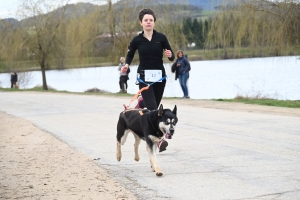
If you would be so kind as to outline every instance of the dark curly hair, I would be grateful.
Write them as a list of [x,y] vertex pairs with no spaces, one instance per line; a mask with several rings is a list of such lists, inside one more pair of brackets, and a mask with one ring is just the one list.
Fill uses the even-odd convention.
[[153,16],[154,20],[154,23],[156,21],[156,17],[155,13],[152,9],[146,8],[142,10],[141,10],[139,14],[139,18],[140,22],[142,22],[144,15],[148,14]]

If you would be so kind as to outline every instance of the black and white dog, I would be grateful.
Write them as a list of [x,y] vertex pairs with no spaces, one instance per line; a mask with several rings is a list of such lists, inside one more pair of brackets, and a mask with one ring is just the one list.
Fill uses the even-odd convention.
[[121,112],[119,118],[117,126],[117,146],[116,157],[119,162],[122,156],[121,150],[121,146],[125,143],[129,132],[133,133],[135,140],[134,148],[135,156],[134,160],[139,161],[140,157],[139,158],[138,148],[141,139],[146,141],[146,148],[150,157],[150,162],[152,170],[158,176],[162,176],[163,174],[160,168],[156,157],[156,153],[157,145],[160,141],[160,140],[166,136],[166,138],[171,139],[173,135],[175,130],[175,126],[178,121],[176,114],[177,110],[176,104],[172,112],[170,109],[163,109],[163,105],[160,105],[159,109],[154,111],[150,111],[145,109],[128,109]]

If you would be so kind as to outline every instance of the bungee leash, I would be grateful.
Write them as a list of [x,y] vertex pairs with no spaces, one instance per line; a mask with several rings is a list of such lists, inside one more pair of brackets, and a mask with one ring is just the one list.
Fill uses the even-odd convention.
[[138,78],[137,79],[138,81],[145,84],[149,86],[153,85],[155,83],[160,82],[168,77],[166,76],[163,77],[156,81],[149,84],[144,82],[142,79]]
[[147,85],[147,86],[140,89],[133,97],[130,101],[128,105],[128,106],[124,104],[123,105],[126,111],[127,108],[128,110],[131,104],[144,90],[148,90],[150,87],[152,85],[158,82],[160,82],[166,79],[168,77],[166,76],[165,76],[163,77],[158,80],[154,82],[152,82],[149,84],[150,83],[145,83],[142,79],[138,78],[136,79],[141,83],[143,83]]

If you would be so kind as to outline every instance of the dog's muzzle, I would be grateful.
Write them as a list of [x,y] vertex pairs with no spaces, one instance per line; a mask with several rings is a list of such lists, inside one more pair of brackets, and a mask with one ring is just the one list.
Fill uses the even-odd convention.
[[169,133],[166,133],[165,138],[168,139],[172,139],[172,137],[174,133],[174,131],[175,131],[173,127],[172,126],[169,130]]

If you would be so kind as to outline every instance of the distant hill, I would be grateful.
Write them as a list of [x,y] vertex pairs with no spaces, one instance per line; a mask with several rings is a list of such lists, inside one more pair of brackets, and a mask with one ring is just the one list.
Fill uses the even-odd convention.
[[[100,6],[89,3],[79,3],[75,4],[69,4],[65,12],[66,19],[75,18],[81,16],[87,15],[97,10]],[[58,12],[59,15],[62,12]],[[61,11],[63,10],[61,9],[60,9]]]
[[218,4],[223,2],[224,1],[216,0],[218,1],[212,0],[188,0],[188,3],[191,5],[198,6],[202,8],[204,9],[202,10],[214,10],[214,6],[215,8],[214,4]]
[[[100,6],[89,3],[78,3],[76,4],[71,4],[67,5],[67,8],[65,12],[65,18],[68,19],[76,18],[78,17],[87,15],[97,10],[99,7]],[[22,26],[26,27],[30,27],[34,25],[33,18],[34,17],[29,17],[19,21],[13,18],[8,18],[0,20],[0,29],[3,29],[1,28],[9,26],[18,27]],[[56,13],[58,19],[59,17],[63,11],[63,8],[61,7],[56,10],[46,14],[47,15],[48,15],[54,12],[58,12]]]
[[[190,0],[176,1],[174,2],[171,0],[168,2],[171,4],[179,4],[181,2],[183,4],[188,4],[194,6],[200,7],[204,10],[214,10],[216,6],[222,5],[224,1],[224,0]],[[157,1],[152,1],[147,5],[155,4],[157,4],[156,5],[160,3],[164,4],[165,1],[163,0],[155,0]],[[136,0],[137,5],[139,2],[142,6],[142,3],[138,0]],[[232,1],[234,0],[225,0],[226,2]],[[118,1],[121,2],[125,0],[123,0]]]
[[[90,3],[79,3],[75,4],[69,4],[65,14],[67,19],[76,18],[82,16],[87,15],[95,11],[100,7],[102,6],[92,4]],[[214,10],[216,6],[220,5],[221,6],[224,0],[187,0],[182,2],[188,3],[191,7],[189,8],[195,12],[199,12],[202,10]],[[6,27],[7,25],[15,27],[21,26],[25,26],[28,27],[33,26],[33,19],[34,18],[30,17],[19,21],[15,19],[11,18],[9,18],[0,20],[0,28]],[[118,7],[122,7],[125,3],[125,0],[121,0],[114,4]],[[157,5],[161,1],[157,0],[159,1],[152,1],[149,3],[157,6]],[[61,12],[62,12],[62,8],[57,8],[59,9],[57,15],[58,18]],[[136,0],[137,1],[136,3],[142,5],[140,1]],[[176,3],[174,2],[178,3],[178,1],[173,2]],[[173,3],[171,0],[170,3]],[[225,1],[227,2],[229,1],[227,0]]]
[[5,19],[1,19],[0,22],[0,29],[1,29],[8,26],[13,27],[17,27],[19,25],[19,21],[13,18],[7,18]]
[[7,18],[2,20],[6,21],[11,24],[15,24],[19,21],[13,18]]

